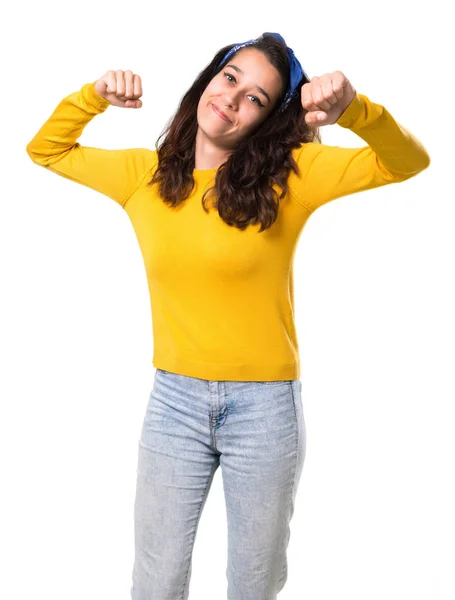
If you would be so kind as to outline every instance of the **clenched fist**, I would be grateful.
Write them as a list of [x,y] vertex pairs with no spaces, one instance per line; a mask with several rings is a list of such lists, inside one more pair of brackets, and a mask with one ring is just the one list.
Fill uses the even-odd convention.
[[132,108],[140,108],[142,105],[142,101],[138,99],[142,96],[142,84],[140,76],[134,73],[130,70],[125,71],[117,70],[108,70],[101,78],[96,81],[95,86],[95,91],[113,105],[121,107]]
[[308,111],[305,116],[305,122],[309,125],[325,125],[334,124],[356,96],[356,92],[351,83],[341,71],[335,71],[335,72],[313,77],[309,83],[305,83],[301,89],[301,99],[302,107]]

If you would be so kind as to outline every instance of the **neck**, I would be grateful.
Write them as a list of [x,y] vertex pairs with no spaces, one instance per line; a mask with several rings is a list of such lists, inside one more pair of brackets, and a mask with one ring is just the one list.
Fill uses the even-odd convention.
[[195,169],[202,170],[214,169],[217,168],[227,160],[232,151],[215,145],[211,140],[206,137],[202,130],[199,127],[196,135],[195,158]]

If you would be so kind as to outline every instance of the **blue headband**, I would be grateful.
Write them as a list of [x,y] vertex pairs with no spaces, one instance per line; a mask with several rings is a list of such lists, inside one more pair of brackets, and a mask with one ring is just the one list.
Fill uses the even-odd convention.
[[[286,48],[288,56],[290,71],[290,81],[284,98],[277,112],[282,112],[288,105],[292,98],[296,97],[297,95],[296,89],[303,76],[309,81],[308,75],[306,74],[291,48],[287,46],[283,37],[279,33],[266,32],[260,37],[268,36],[272,36],[279,40]],[[239,50],[239,49],[257,42],[259,38],[237,44],[227,52],[221,61],[218,66],[221,67],[230,56]]]

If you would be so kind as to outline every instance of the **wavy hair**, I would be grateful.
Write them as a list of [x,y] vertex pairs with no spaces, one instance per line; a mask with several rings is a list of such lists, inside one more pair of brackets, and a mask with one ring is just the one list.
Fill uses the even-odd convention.
[[[274,109],[252,134],[240,142],[228,158],[217,170],[214,185],[205,192],[202,198],[203,209],[207,212],[206,202],[210,196],[215,199],[214,203],[221,218],[229,225],[243,230],[250,224],[261,223],[260,233],[271,226],[277,218],[279,202],[287,193],[287,179],[291,169],[298,175],[299,169],[291,154],[292,149],[313,141],[321,142],[319,128],[307,124],[303,118],[308,111],[302,107],[300,95],[301,86],[309,81],[304,77],[297,87],[297,96],[292,99],[284,111],[277,112],[289,83],[289,64],[286,48],[274,36],[262,36],[247,48],[256,48],[265,54],[269,61],[279,72],[284,83],[282,95],[278,100]],[[173,207],[183,202],[191,193],[195,184],[192,172],[195,167],[195,143],[198,126],[197,111],[199,101],[207,85],[220,70],[219,64],[224,56],[236,44],[232,44],[219,49],[211,62],[198,76],[188,91],[184,95],[172,120],[157,140],[158,166],[147,185],[157,184],[163,201]],[[280,195],[271,187],[276,183],[282,190]]]

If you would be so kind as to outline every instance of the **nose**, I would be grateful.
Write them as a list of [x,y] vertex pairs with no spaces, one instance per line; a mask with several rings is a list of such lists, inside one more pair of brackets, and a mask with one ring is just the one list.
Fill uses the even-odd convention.
[[228,107],[229,108],[234,109],[236,105],[234,96],[231,94],[225,94],[223,101],[224,103],[224,107]]

